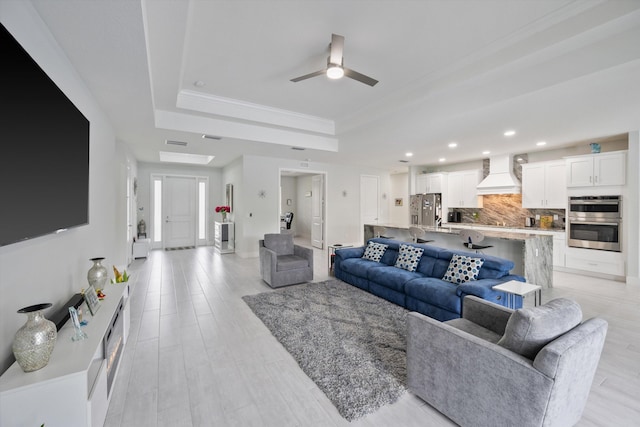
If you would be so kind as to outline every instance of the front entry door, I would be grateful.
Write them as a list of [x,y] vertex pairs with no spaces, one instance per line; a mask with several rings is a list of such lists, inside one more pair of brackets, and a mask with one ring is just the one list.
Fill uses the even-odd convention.
[[165,204],[164,211],[165,215],[164,246],[168,248],[191,246],[195,246],[196,202],[196,179],[187,177],[175,177],[167,176],[165,179],[165,197],[164,195]]

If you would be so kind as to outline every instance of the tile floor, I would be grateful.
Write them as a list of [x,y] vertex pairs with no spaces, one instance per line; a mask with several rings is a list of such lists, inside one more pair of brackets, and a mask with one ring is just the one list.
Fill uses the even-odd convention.
[[[108,411],[106,426],[350,426],[450,426],[455,424],[408,392],[400,401],[352,423],[343,420],[329,401],[242,301],[241,296],[271,290],[260,278],[257,258],[243,259],[234,254],[218,255],[211,246],[177,251],[153,251],[148,259],[137,260],[132,264],[131,329]],[[543,291],[543,302],[558,296],[572,297],[580,303],[585,317],[602,316],[609,322],[609,332],[586,410],[578,426],[640,426],[640,288],[596,278],[555,272],[555,288]],[[327,279],[327,252],[316,250],[314,281]]]

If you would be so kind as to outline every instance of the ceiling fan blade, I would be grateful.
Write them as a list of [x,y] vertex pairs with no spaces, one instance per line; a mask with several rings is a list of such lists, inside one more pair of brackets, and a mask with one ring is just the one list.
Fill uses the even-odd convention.
[[330,47],[330,53],[329,62],[333,64],[339,65],[343,64],[344,37],[336,34],[332,34],[332,39]]
[[304,80],[321,75],[326,74],[326,70],[320,70],[315,72],[314,72],[298,77],[294,78],[289,81],[293,82],[298,82]]
[[368,85],[371,86],[375,86],[378,82],[378,81],[372,78],[362,74],[350,69],[343,67],[345,75],[345,76],[353,79]]

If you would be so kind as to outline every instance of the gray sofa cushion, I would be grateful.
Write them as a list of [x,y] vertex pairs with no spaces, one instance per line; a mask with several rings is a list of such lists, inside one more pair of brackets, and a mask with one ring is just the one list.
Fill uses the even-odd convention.
[[289,234],[264,234],[264,246],[269,249],[273,251],[278,255],[292,255],[294,252],[294,247],[293,236]]
[[286,271],[306,268],[309,266],[309,262],[305,259],[301,257],[294,255],[281,255],[277,257],[277,266],[276,264],[277,271]]
[[507,323],[504,335],[497,344],[530,359],[534,359],[536,355],[545,345],[577,326],[582,321],[582,313],[579,305],[574,301],[563,298],[557,298],[540,307],[518,309],[512,314]]
[[464,318],[457,318],[459,319],[454,319],[444,322],[450,326],[468,333],[482,339],[495,344],[500,340],[501,336],[494,332]]

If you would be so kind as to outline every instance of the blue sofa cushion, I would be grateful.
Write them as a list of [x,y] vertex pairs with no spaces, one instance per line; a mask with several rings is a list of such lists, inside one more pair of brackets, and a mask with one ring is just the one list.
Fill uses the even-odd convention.
[[411,272],[392,266],[384,266],[380,268],[370,269],[367,276],[370,281],[382,286],[404,293],[405,291],[405,283],[423,275],[415,272]]
[[388,246],[384,244],[375,242],[369,242],[365,250],[363,257],[365,259],[377,262],[380,262]]
[[340,266],[342,270],[355,276],[366,278],[368,277],[368,273],[370,269],[376,269],[380,267],[385,267],[385,265],[380,263],[362,258],[349,258],[341,261]]
[[461,313],[461,306],[462,300],[457,294],[457,286],[449,282],[436,278],[425,277],[415,279],[410,281],[405,284],[405,292],[407,296],[419,300],[455,313]]
[[447,271],[443,277],[443,280],[456,284],[464,283],[473,280],[477,280],[480,268],[482,267],[484,261],[480,258],[473,258],[461,255],[454,254],[451,260]]
[[413,273],[416,269],[420,260],[424,250],[421,248],[403,244],[401,244],[399,253],[395,263],[395,267],[403,269]]

